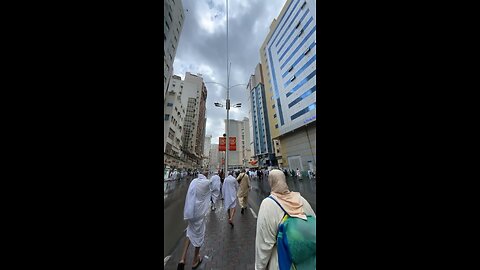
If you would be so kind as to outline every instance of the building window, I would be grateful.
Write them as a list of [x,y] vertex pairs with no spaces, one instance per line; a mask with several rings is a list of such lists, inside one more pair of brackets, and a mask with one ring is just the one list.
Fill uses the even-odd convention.
[[166,27],[167,27],[167,31],[169,31],[169,26],[167,21],[165,21]]
[[272,116],[275,118],[278,116],[275,114]]
[[275,108],[275,104],[272,104],[272,108],[274,109]]
[[173,105],[173,103],[167,103],[167,107],[172,107]]
[[167,38],[166,37],[165,32],[164,34],[164,40],[165,42]]
[[307,55],[310,51],[311,50],[309,46],[306,51],[305,50],[304,55]]
[[306,1],[302,4],[301,8],[302,10],[305,6],[306,4]]
[[168,15],[170,19],[170,21],[174,22],[173,21],[173,19],[170,12],[169,11]]
[[294,81],[296,77],[295,74],[290,80],[290,81]]
[[164,121],[165,120],[169,120],[170,115],[168,113],[167,115],[166,113]]
[[278,124],[275,124],[275,128],[278,129]]
[[298,37],[300,37],[304,31],[304,29],[301,29],[298,35]]
[[299,21],[295,27],[296,30],[300,25],[302,23]]

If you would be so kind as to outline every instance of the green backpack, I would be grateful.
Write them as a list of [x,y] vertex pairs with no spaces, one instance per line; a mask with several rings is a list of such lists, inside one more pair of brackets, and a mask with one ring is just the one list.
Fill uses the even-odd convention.
[[289,216],[288,214],[278,202],[271,195],[269,198],[276,202],[284,212],[284,216],[278,228],[277,235],[277,246],[279,269],[284,270],[296,269],[297,270],[309,270],[316,269],[316,218],[310,215],[307,215],[307,220]]

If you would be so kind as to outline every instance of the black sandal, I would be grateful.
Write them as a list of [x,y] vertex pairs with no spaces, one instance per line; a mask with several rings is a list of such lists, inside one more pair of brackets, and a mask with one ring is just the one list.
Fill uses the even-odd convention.
[[177,267],[177,270],[184,270],[185,264],[186,263],[179,263]]

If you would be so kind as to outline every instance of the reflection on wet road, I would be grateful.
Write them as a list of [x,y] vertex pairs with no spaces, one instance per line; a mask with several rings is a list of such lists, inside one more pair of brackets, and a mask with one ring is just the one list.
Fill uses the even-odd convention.
[[188,187],[193,177],[188,177],[183,180],[179,180],[164,182],[164,257],[171,253],[182,236],[187,225],[183,218],[183,214],[186,192],[187,194]]

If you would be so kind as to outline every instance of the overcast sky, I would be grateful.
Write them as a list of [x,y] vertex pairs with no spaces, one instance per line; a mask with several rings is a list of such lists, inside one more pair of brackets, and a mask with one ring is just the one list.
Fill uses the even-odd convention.
[[[202,74],[205,82],[216,82],[227,85],[226,74],[227,61],[226,54],[226,0],[183,0],[185,19],[174,63],[174,74],[178,75],[184,79],[185,72],[198,73]],[[229,5],[229,57],[231,64],[230,86],[238,84],[246,84],[256,65],[260,60],[260,48],[268,32],[272,20],[277,17],[286,0],[230,0]],[[213,106],[215,101],[225,104],[226,96],[226,89],[215,84],[206,84],[207,90],[207,112],[206,135],[213,135],[212,143],[218,143],[218,138],[224,134],[224,119],[226,119],[226,109]],[[248,115],[249,106],[248,101],[248,93],[245,86],[238,86],[230,90],[230,96],[231,104],[242,102],[242,108],[230,108],[230,119],[241,120]]]

